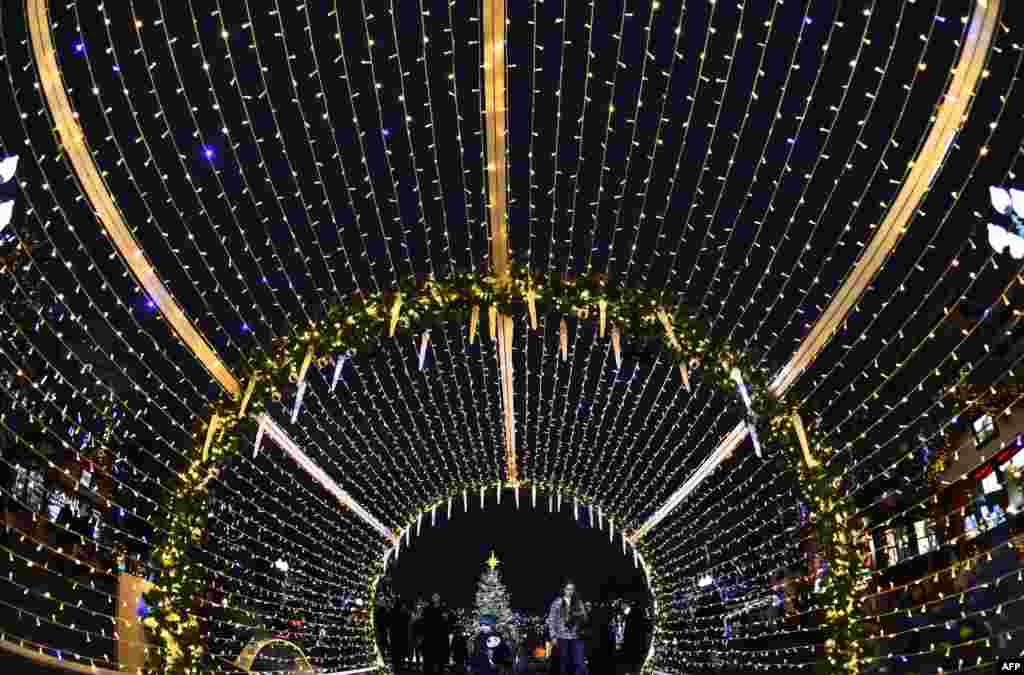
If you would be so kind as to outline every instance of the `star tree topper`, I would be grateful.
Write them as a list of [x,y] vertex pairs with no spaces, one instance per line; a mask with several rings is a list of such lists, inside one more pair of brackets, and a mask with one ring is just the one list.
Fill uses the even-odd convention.
[[490,557],[487,559],[486,563],[490,568],[493,572],[499,564],[499,560],[497,559],[494,551],[492,550]]

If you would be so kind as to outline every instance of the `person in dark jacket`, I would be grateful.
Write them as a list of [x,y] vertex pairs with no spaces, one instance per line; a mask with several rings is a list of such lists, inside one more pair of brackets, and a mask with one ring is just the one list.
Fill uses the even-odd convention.
[[456,673],[464,673],[467,667],[468,651],[468,638],[457,621],[453,623],[451,645],[451,656]]
[[590,640],[588,646],[588,661],[590,675],[613,675],[615,671],[615,640],[613,634],[614,612],[611,602],[601,601],[592,611],[589,618],[590,622]]
[[631,603],[627,608],[626,624],[624,633],[623,646],[624,661],[627,665],[627,673],[640,673],[647,653],[648,641],[648,623],[643,608]]
[[409,654],[409,628],[410,616],[406,606],[396,602],[389,618],[389,639],[391,651],[392,668],[396,670],[404,666]]
[[382,655],[390,653],[390,644],[389,640],[390,630],[390,617],[391,609],[386,601],[378,601],[374,614],[374,626],[377,637],[377,642],[379,650]]
[[448,660],[448,629],[447,618],[438,593],[434,593],[429,604],[424,610],[420,626],[422,637],[422,652],[425,675],[442,675]]
[[474,643],[471,672],[475,675],[502,675],[509,672],[513,664],[513,653],[508,643],[495,628],[497,621],[493,615],[483,615],[481,619],[480,630]]

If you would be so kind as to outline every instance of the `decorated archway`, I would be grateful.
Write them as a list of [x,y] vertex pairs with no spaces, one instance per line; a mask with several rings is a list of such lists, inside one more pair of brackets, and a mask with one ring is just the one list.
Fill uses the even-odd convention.
[[[1014,151],[996,131],[1015,103],[1017,47],[1001,1],[969,2],[958,21],[918,2],[874,3],[825,15],[816,4],[629,3],[570,13],[540,2],[525,5],[532,28],[507,39],[519,6],[496,0],[439,11],[367,12],[367,2],[260,12],[257,4],[173,7],[161,0],[54,8],[45,0],[5,5],[1,61],[12,124],[0,126],[2,160],[3,273],[7,412],[29,418],[14,428],[46,473],[78,490],[95,478],[124,488],[114,503],[149,518],[150,533],[115,527],[128,544],[157,540],[153,671],[181,673],[211,657],[201,629],[229,598],[210,598],[209,523],[230,527],[233,514],[212,512],[210,495],[232,478],[231,506],[259,510],[272,500],[285,535],[261,522],[274,547],[305,541],[288,518],[319,529],[320,542],[344,542],[322,568],[325,578],[343,568],[348,595],[330,618],[344,624],[332,665],[368,668],[371,633],[360,605],[389,553],[443,500],[498,485],[551,491],[602,507],[648,567],[660,599],[672,597],[714,557],[681,550],[713,532],[719,554],[739,527],[775,521],[774,501],[803,502],[805,523],[831,573],[819,598],[823,636],[798,648],[834,670],[855,671],[864,642],[853,548],[862,516],[848,498],[867,483],[875,488],[912,453],[871,432],[884,422],[914,443],[919,430],[890,415],[954,384],[946,357],[975,366],[990,358],[989,343],[964,346],[990,312],[947,331],[976,276],[1005,266],[970,260],[963,223],[981,217],[976,195],[1019,174]],[[551,434],[524,434],[518,417],[536,364],[517,353],[526,328],[544,331],[543,359],[570,363],[550,378],[566,406],[586,398],[574,360],[614,382],[623,341],[644,340],[671,376],[643,380],[672,394],[707,383],[722,398],[704,406],[733,430],[711,424],[706,447],[684,429],[649,455],[641,423],[652,406],[681,417],[691,409],[636,395],[624,417],[609,416],[609,436],[632,434],[625,454],[609,453],[623,483],[658,480],[658,488],[624,506],[603,482],[579,480]],[[465,335],[494,344],[452,399],[494,421],[466,445],[477,452],[470,472],[436,458],[432,425],[403,436],[405,421],[432,413],[409,376],[369,406],[354,423],[341,399],[327,414],[309,414],[309,396],[334,388],[347,360],[377,341],[412,358],[389,360],[381,370],[415,370],[445,336],[462,349]],[[709,663],[704,626],[664,628],[662,666],[679,672]],[[119,442],[143,481],[133,484],[90,452],[90,434]],[[34,617],[80,637],[77,589]],[[569,429],[572,458],[588,454],[586,415],[570,413],[545,425]],[[928,293],[886,325],[888,300],[915,294],[936,279],[953,286],[945,298]],[[913,318],[932,348],[891,355]],[[889,379],[910,364],[934,378],[897,392]],[[722,503],[735,516],[729,524],[684,522]],[[67,559],[84,548],[37,534],[37,545]],[[695,456],[664,473],[657,468],[679,446]],[[398,430],[363,444],[358,422]],[[541,472],[523,459],[548,451],[561,465]],[[792,59],[773,70],[743,67],[791,50]],[[798,477],[798,487],[750,488],[781,475]],[[250,491],[256,456],[272,488]],[[40,564],[23,550],[10,559],[33,575]],[[101,412],[115,393],[132,401],[114,415]],[[99,648],[78,660],[116,667]],[[998,279],[1002,305],[1011,307],[1011,279]],[[381,504],[365,494],[394,488],[397,497]],[[531,79],[514,97],[508,83],[521,72]],[[768,345],[777,359],[760,360],[746,353]],[[923,239],[898,248],[914,222]],[[853,431],[842,413],[871,416]],[[940,316],[914,319],[922,307],[944,308]],[[121,565],[127,553],[96,540]],[[774,665],[742,654],[742,666]],[[313,372],[325,372],[323,388],[308,382]],[[255,597],[266,589],[239,575]],[[875,352],[851,364],[844,353]],[[610,404],[628,385],[598,399]]]
[[[191,463],[181,477],[184,485],[167,505],[170,535],[154,551],[163,571],[145,597],[153,610],[145,623],[162,639],[153,653],[158,668],[190,668],[204,659],[197,594],[206,585],[204,568],[190,560],[191,544],[203,539],[207,514],[206,486],[236,454],[247,450],[243,439],[253,435],[252,453],[258,453],[265,434],[275,437],[276,425],[266,411],[268,402],[290,398],[293,418],[300,412],[311,368],[333,369],[335,382],[348,358],[381,337],[403,332],[417,336],[421,364],[429,347],[429,327],[442,320],[468,320],[470,343],[479,337],[481,316],[490,317],[488,334],[495,340],[500,331],[498,318],[523,311],[534,329],[540,320],[559,320],[564,354],[568,316],[594,324],[599,337],[608,337],[618,359],[622,333],[657,337],[678,367],[681,386],[691,389],[691,372],[704,383],[735,396],[746,412],[746,422],[757,456],[783,458],[800,476],[803,499],[814,508],[819,544],[830,565],[826,599],[834,651],[853,664],[859,659],[860,626],[855,596],[862,562],[855,548],[860,536],[848,518],[850,508],[841,488],[841,472],[813,456],[831,452],[815,443],[814,429],[806,430],[796,408],[768,392],[766,372],[751,365],[743,353],[731,345],[709,338],[701,324],[680,307],[665,307],[657,291],[610,289],[600,275],[579,279],[549,278],[515,266],[504,281],[487,275],[464,274],[448,279],[410,277],[392,291],[352,296],[347,303],[332,307],[324,320],[311,324],[294,338],[279,340],[268,352],[251,358],[244,393],[217,402],[197,434]],[[422,521],[424,515],[454,498],[422,506],[399,531],[391,531],[342,493],[337,498],[361,515],[390,545],[382,555],[381,568]],[[471,490],[483,499],[488,488],[528,487],[534,495],[538,489],[577,501],[589,499],[568,487],[543,483],[527,484],[513,476],[513,480],[464,486],[459,492],[466,501]],[[644,562],[642,540],[638,546],[620,529],[623,547],[631,546],[649,581],[655,573]],[[608,512],[609,528],[614,531],[616,514]],[[280,434],[274,439],[287,446]]]

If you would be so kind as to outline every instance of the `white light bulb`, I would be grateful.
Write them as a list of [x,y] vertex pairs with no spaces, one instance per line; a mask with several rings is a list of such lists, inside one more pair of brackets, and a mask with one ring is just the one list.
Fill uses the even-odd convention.
[[12,179],[16,171],[18,164],[20,158],[16,155],[12,155],[0,160],[0,183],[6,183]]
[[1012,202],[1009,194],[1006,189],[990,186],[990,201],[993,208],[996,212],[1002,215],[1007,215],[1010,211]]
[[9,200],[11,201],[0,202],[0,230],[6,227],[10,222],[13,216],[14,200]]
[[1024,191],[1013,189],[1009,189],[1009,195],[1011,200],[1013,213],[1019,218],[1024,219]]

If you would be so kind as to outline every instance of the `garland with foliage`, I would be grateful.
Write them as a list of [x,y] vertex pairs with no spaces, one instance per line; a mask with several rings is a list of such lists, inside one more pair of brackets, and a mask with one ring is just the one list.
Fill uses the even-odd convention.
[[[200,549],[207,527],[207,485],[241,449],[242,438],[249,438],[257,431],[256,417],[267,410],[268,401],[281,401],[299,391],[309,367],[326,368],[337,358],[367,349],[382,338],[398,333],[421,334],[445,322],[470,320],[473,335],[480,324],[489,325],[492,337],[496,314],[529,316],[531,327],[537,328],[539,318],[555,315],[596,323],[602,337],[610,329],[617,353],[620,336],[663,339],[666,351],[689,386],[689,368],[697,368],[703,383],[737,393],[737,373],[751,401],[748,422],[755,429],[767,454],[781,452],[798,478],[803,499],[812,506],[818,546],[830,569],[821,598],[825,608],[827,658],[822,661],[824,672],[853,673],[859,669],[863,652],[863,616],[858,597],[862,564],[856,548],[861,535],[848,516],[855,510],[843,491],[841,468],[828,460],[832,450],[825,448],[820,462],[804,456],[795,438],[794,408],[768,391],[768,371],[755,367],[745,355],[731,345],[710,337],[702,324],[679,307],[665,308],[662,291],[609,287],[603,274],[570,279],[536,273],[516,264],[505,281],[482,273],[462,272],[443,279],[409,276],[391,291],[366,294],[358,291],[329,309],[326,317],[292,336],[275,340],[269,350],[250,359],[243,380],[247,385],[241,401],[227,398],[213,404],[208,418],[197,431],[190,464],[179,475],[180,486],[162,507],[164,538],[157,543],[153,556],[158,567],[153,588],[144,598],[151,611],[143,623],[160,639],[150,653],[147,672],[191,675],[201,672],[210,659],[202,640],[204,617],[215,605],[206,601],[210,577]],[[810,448],[816,448],[814,429],[808,430]],[[564,317],[559,330],[567,330]]]

